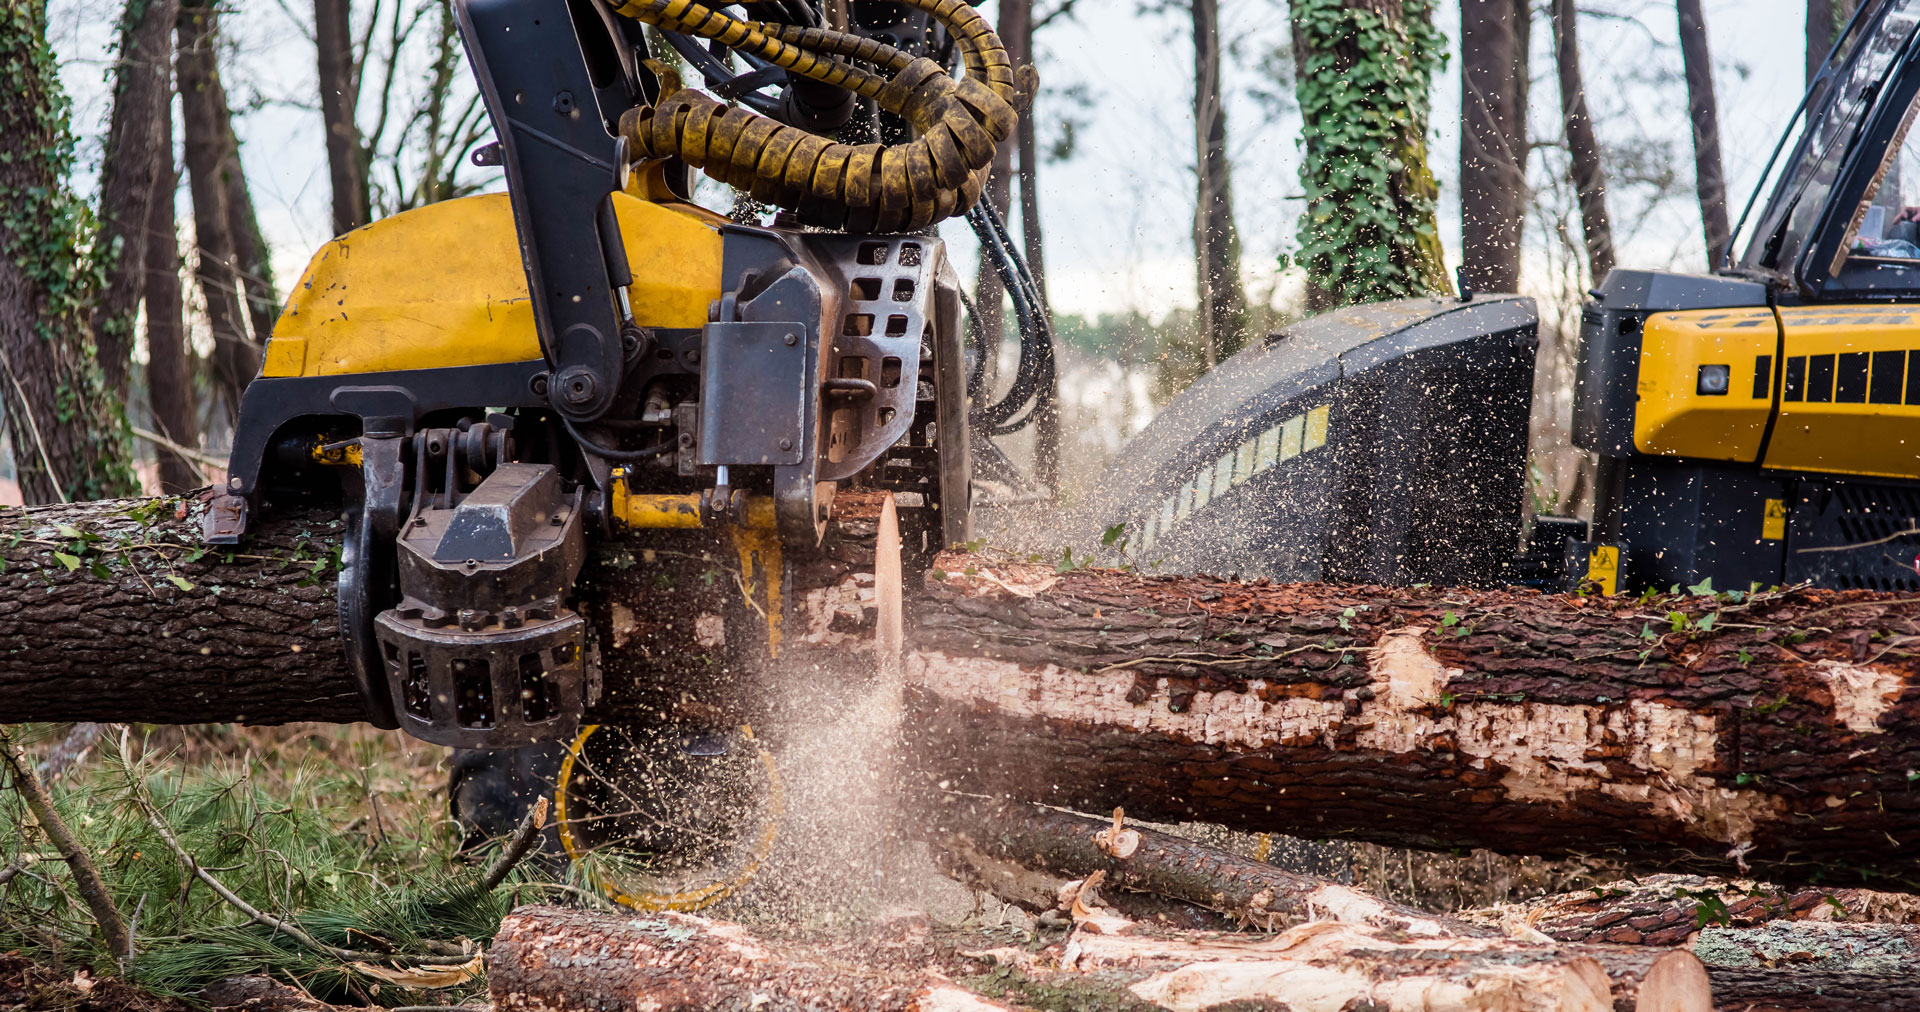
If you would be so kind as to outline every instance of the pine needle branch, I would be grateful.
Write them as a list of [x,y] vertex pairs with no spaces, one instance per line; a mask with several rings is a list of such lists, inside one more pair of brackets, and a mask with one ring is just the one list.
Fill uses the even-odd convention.
[[13,787],[21,796],[48,837],[71,869],[77,888],[93,915],[116,962],[125,960],[131,950],[131,940],[120,913],[91,858],[83,851],[55,809],[50,797],[36,775],[32,764],[16,742],[4,729],[0,727],[0,758],[11,771]]
[[284,934],[310,949],[342,961],[429,963],[445,958],[437,955],[368,952],[329,945],[320,941],[295,924],[254,907],[208,872],[181,844],[130,768],[122,770],[127,776],[132,798],[144,812],[148,822],[188,874],[202,882],[221,899],[254,922]]

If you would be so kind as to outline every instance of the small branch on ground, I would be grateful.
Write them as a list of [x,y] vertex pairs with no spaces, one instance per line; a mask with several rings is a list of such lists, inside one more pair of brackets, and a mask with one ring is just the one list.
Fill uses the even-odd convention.
[[0,727],[0,755],[12,774],[13,788],[19,793],[33,815],[72,871],[76,886],[93,915],[107,945],[118,961],[123,961],[131,951],[131,939],[122,917],[93,861],[81,848],[55,809],[50,796],[38,778],[31,762],[8,732]]
[[545,827],[550,800],[543,795],[523,818],[515,832],[483,876],[479,884],[481,892],[490,892],[498,887],[515,866],[519,864],[532,849],[535,842]]

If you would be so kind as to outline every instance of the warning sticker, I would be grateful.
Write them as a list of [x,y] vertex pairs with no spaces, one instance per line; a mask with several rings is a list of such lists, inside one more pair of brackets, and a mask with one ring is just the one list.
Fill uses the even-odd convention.
[[1765,509],[1761,539],[1777,541],[1784,540],[1786,530],[1787,512],[1784,500],[1770,498],[1765,500]]
[[1591,548],[1589,554],[1587,579],[1598,585],[1604,595],[1613,596],[1618,590],[1619,550],[1617,546],[1599,545]]

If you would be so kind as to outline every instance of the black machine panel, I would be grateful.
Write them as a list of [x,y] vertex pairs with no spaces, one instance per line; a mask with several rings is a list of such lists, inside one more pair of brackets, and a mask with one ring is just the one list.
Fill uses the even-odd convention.
[[1223,363],[1169,405],[1104,476],[1091,508],[1102,524],[1125,523],[1134,556],[1164,571],[1201,571],[1294,580],[1480,583],[1499,580],[1519,546],[1537,319],[1531,299],[1484,295],[1468,302],[1417,299],[1342,309],[1295,325]]

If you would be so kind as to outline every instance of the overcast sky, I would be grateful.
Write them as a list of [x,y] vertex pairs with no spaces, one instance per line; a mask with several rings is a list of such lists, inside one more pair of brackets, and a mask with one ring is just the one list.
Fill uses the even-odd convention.
[[[1156,315],[1194,300],[1190,245],[1192,130],[1189,116],[1191,47],[1182,18],[1137,14],[1132,0],[1085,0],[1074,18],[1047,27],[1041,37],[1043,139],[1057,134],[1063,112],[1080,121],[1074,157],[1045,167],[1040,185],[1053,302],[1059,311],[1091,314],[1137,309]],[[1673,8],[1670,3],[1594,0],[1581,24],[1583,59],[1602,143],[1666,146],[1680,173],[1679,197],[1648,207],[1646,186],[1614,194],[1622,264],[1699,269],[1703,265]],[[226,73],[234,102],[247,104],[239,124],[246,167],[283,289],[297,276],[310,252],[329,237],[329,196],[315,92],[312,43],[288,11],[308,12],[306,0],[248,0],[226,20],[238,54]],[[1257,298],[1272,286],[1274,255],[1290,245],[1300,210],[1296,113],[1270,100],[1272,86],[1259,71],[1260,56],[1285,37],[1285,4],[1269,0],[1222,0],[1225,38],[1233,51],[1225,76],[1237,215],[1250,287]],[[1737,215],[1803,87],[1801,2],[1708,0],[1706,11],[1715,64],[1731,213]],[[106,62],[119,0],[51,0],[52,31],[74,106],[83,188],[91,190],[108,112]],[[1442,230],[1450,261],[1458,255],[1457,126],[1460,87],[1457,55],[1435,82],[1432,155],[1442,190]],[[1558,100],[1545,19],[1536,19],[1532,131],[1541,143],[1558,140]],[[957,255],[972,256],[963,223],[946,226]],[[1457,45],[1457,8],[1442,6],[1441,29]],[[1084,109],[1056,94],[1073,86],[1086,93]]]

